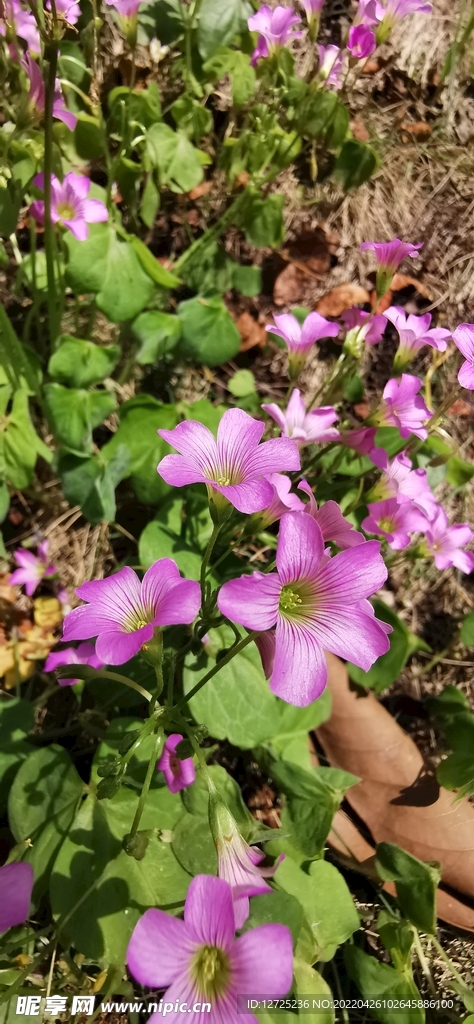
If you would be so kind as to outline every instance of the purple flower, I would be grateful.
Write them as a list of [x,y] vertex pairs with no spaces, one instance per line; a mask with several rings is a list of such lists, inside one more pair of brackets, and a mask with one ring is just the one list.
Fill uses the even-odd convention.
[[304,366],[308,352],[317,341],[329,337],[337,337],[339,330],[338,325],[325,319],[317,313],[313,312],[307,316],[302,326],[293,314],[284,314],[274,317],[275,325],[267,325],[265,329],[284,340],[289,350],[289,366],[291,379],[296,379]]
[[370,27],[377,25],[383,16],[383,12],[379,14],[379,11],[381,6],[377,0],[359,0],[357,12],[353,22],[353,26],[364,25]]
[[248,30],[259,33],[256,47],[252,55],[251,64],[255,66],[259,59],[268,57],[275,53],[279,47],[284,46],[293,39],[301,36],[301,32],[293,30],[293,26],[300,23],[300,19],[293,9],[277,6],[273,11],[265,4],[252,16],[248,20]]
[[432,519],[438,509],[438,505],[429,485],[426,470],[421,468],[414,469],[410,459],[404,452],[398,453],[390,463],[384,449],[374,449],[370,456],[375,465],[383,471],[383,475],[380,480],[370,491],[370,501],[377,501],[389,498],[395,498],[399,504],[412,503],[423,512],[428,519]]
[[306,412],[306,407],[299,390],[295,388],[292,394],[285,413],[274,403],[262,404],[262,409],[266,411],[278,425],[285,436],[291,438],[301,447],[310,442],[320,443],[334,441],[339,439],[339,431],[331,425],[339,418],[334,408],[329,406]]
[[[73,664],[88,665],[93,668],[100,669],[105,665],[98,657],[95,652],[95,644],[83,643],[76,648],[71,647],[58,651],[50,653],[45,663],[44,668],[44,672],[51,672],[63,665],[69,665]],[[66,678],[62,679],[58,678],[59,685],[64,686],[69,686],[79,682],[79,679]]]
[[63,624],[63,641],[83,640],[97,636],[96,653],[103,664],[114,665],[122,664],[135,656],[143,645],[152,639],[155,627],[179,624],[190,624],[197,615],[200,604],[200,588],[197,582],[182,579],[176,564],[172,559],[164,558],[154,563],[146,572],[141,583],[137,575],[128,565],[109,578],[84,583],[75,593],[89,603],[76,608],[67,615]]
[[376,256],[378,265],[377,269],[376,288],[378,298],[386,294],[392,281],[393,277],[401,262],[408,256],[415,258],[424,243],[405,243],[396,237],[388,243],[382,243],[367,241],[360,244],[360,251],[373,250]]
[[[91,183],[87,177],[77,175],[73,172],[69,172],[65,177],[62,183],[52,174],[51,179],[51,217],[52,223],[60,223],[70,230],[77,240],[84,241],[88,236],[88,224],[102,222],[108,220],[108,213],[106,207],[100,200],[87,198]],[[34,201],[30,208],[30,213],[38,223],[44,223],[44,201]],[[44,191],[44,175],[42,171],[33,180],[33,185]]]
[[34,880],[33,869],[28,862],[13,862],[0,867],[0,933],[3,933],[12,927],[22,924],[28,917]]
[[385,625],[375,619],[372,606],[366,599],[382,586],[388,575],[377,542],[364,543],[329,558],[325,555],[323,537],[319,526],[310,515],[298,512],[284,514],[281,520],[276,557],[277,573],[256,572],[225,583],[220,590],[217,603],[221,614],[251,630],[268,631],[276,625],[274,662],[269,689],[284,700],[297,706],[306,706],[321,694],[327,684],[327,668],[324,654],[327,650],[368,670],[377,658],[389,649]]
[[[19,0],[4,0],[3,7],[4,14],[0,21],[0,35],[5,36],[9,35],[8,28],[13,29],[15,34],[26,42],[29,51],[39,55],[41,50],[41,46],[39,34],[35,18],[32,13],[23,9],[20,4]],[[13,46],[13,59],[19,59],[19,55],[15,46]]]
[[423,513],[409,502],[399,504],[395,498],[390,498],[368,505],[369,515],[363,520],[361,525],[365,532],[384,536],[392,550],[403,550],[410,544],[410,534],[419,531],[424,531],[427,525],[427,520]]
[[402,438],[407,438],[413,433],[423,441],[429,436],[422,424],[430,418],[430,413],[419,393],[422,383],[417,377],[402,373],[401,380],[393,378],[388,381],[383,392],[383,401],[372,419],[380,426],[394,426],[398,428]]
[[375,35],[369,27],[365,24],[356,25],[352,26],[349,32],[347,47],[353,58],[357,60],[364,59],[371,55],[377,47]]
[[171,430],[159,429],[158,434],[181,454],[164,456],[158,467],[159,474],[168,484],[179,487],[194,483],[206,483],[211,501],[216,502],[217,495],[221,495],[228,502],[243,513],[259,512],[266,508],[273,499],[273,487],[266,477],[270,474],[284,470],[294,471],[300,468],[298,449],[294,442],[286,438],[273,439],[259,444],[265,425],[237,408],[225,411],[219,425],[216,440],[208,428],[196,421],[184,421]]
[[126,19],[129,18],[135,18],[138,12],[142,0],[105,0],[108,6],[113,6],[121,17]]
[[[79,4],[74,1],[76,0],[56,0],[55,6],[57,15],[62,18],[70,25],[75,25],[81,16],[81,10]],[[51,10],[51,5],[50,0],[47,0],[46,5],[47,10]]]
[[425,534],[426,545],[433,557],[437,569],[442,570],[454,566],[464,573],[469,574],[474,570],[474,553],[462,550],[472,540],[474,535],[472,530],[468,524],[458,524],[450,526],[445,510],[442,506],[438,506],[437,514],[428,525]]
[[57,569],[48,559],[49,542],[46,540],[38,544],[36,557],[31,551],[21,548],[17,549],[14,553],[14,560],[20,568],[17,569],[10,575],[9,580],[10,585],[24,585],[27,595],[31,597],[42,580],[55,574]]
[[397,373],[404,368],[424,345],[428,345],[440,351],[445,351],[447,347],[447,339],[451,337],[451,331],[440,328],[430,328],[432,317],[430,313],[426,313],[420,316],[407,315],[402,307],[392,306],[384,312],[383,316],[394,325],[399,335],[400,343],[394,361],[394,369]]
[[[141,984],[156,989],[166,989],[164,1000],[174,1006],[182,1001],[191,1006],[198,1002],[209,1002],[212,1009],[205,1015],[208,1024],[240,1024],[242,1013],[237,1011],[237,996],[243,993],[281,998],[291,989],[293,970],[293,954],[291,933],[286,926],[279,924],[263,924],[234,939],[235,925],[231,886],[222,879],[206,875],[197,875],[190,883],[184,909],[184,921],[157,909],[147,910],[134,929],[127,951],[127,963],[131,974]],[[181,1024],[183,1013],[176,1008],[166,1015],[170,1024]],[[155,1024],[159,1024],[162,1015],[157,1012],[149,1019]],[[253,1014],[243,1014],[251,1022],[258,1023]],[[193,1013],[196,1023],[202,1014]]]
[[377,432],[377,427],[363,427],[344,432],[341,436],[341,442],[345,445],[356,451],[359,455],[364,456],[368,455],[372,457],[372,451],[383,451],[383,449],[378,449],[374,447],[375,436]]
[[342,314],[341,319],[347,331],[344,341],[344,349],[358,358],[362,356],[365,343],[371,346],[380,342],[386,327],[385,319],[382,315],[374,314],[361,310],[356,306],[352,306]]
[[387,39],[396,22],[409,15],[416,13],[432,14],[432,4],[424,2],[424,0],[388,0],[387,4],[377,3],[377,12],[379,24],[377,31],[377,44],[379,45]]
[[273,876],[285,855],[281,855],[272,867],[258,867],[265,856],[261,851],[247,844],[240,833],[236,822],[222,798],[214,787],[209,794],[209,822],[218,857],[218,875],[232,887],[232,893],[236,928],[240,929],[249,916],[249,897],[273,891],[264,879]]
[[183,739],[182,734],[171,734],[166,739],[162,753],[157,765],[157,770],[163,771],[168,789],[174,794],[193,784],[195,780],[195,770],[193,758],[189,757],[182,759],[176,754],[176,748]]
[[[42,117],[45,109],[45,87],[40,69],[36,61],[34,61],[28,52],[25,57],[21,60],[21,64],[30,80],[29,101],[34,110]],[[53,103],[53,117],[64,122],[70,130],[74,130],[77,122],[77,116],[68,110],[64,104],[59,81],[56,79]]]
[[318,44],[319,68],[318,74],[320,79],[325,82],[328,86],[337,90],[341,88],[342,84],[341,77],[342,79],[343,63],[342,52],[339,47],[333,44],[326,46]]
[[458,380],[461,386],[469,390],[474,390],[474,325],[464,323],[459,325],[453,333],[453,339],[457,347],[465,359],[458,373]]
[[289,511],[300,511],[304,509],[304,504],[299,497],[291,492],[291,479],[284,474],[274,473],[266,477],[273,488],[273,497],[269,504],[262,512],[254,514],[249,520],[249,529],[254,533],[267,529],[271,524],[280,519],[283,514]]
[[310,20],[314,17],[319,15],[321,11],[324,4],[324,0],[300,0],[301,4],[305,11],[308,20]]
[[363,535],[355,530],[352,523],[344,517],[338,504],[331,499],[318,508],[312,489],[306,480],[302,480],[298,487],[308,495],[310,500],[304,507],[304,511],[310,515],[317,523],[321,531],[324,543],[331,541],[342,549],[350,548],[365,542]]

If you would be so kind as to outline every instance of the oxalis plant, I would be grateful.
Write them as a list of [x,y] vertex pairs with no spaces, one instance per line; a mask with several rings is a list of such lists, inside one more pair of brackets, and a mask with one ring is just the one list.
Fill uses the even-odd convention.
[[[447,478],[459,489],[473,468],[455,454],[440,423],[462,387],[474,390],[474,325],[462,324],[454,332],[430,326],[430,314],[408,316],[398,307],[389,307],[383,315],[353,307],[342,316],[345,336],[341,354],[319,391],[305,404],[296,385],[310,351],[321,338],[335,337],[340,326],[313,312],[304,318],[284,313],[267,329],[288,348],[289,388],[284,405],[265,404],[266,422],[237,407],[223,410],[216,434],[192,417],[157,432],[170,449],[157,466],[158,476],[173,490],[165,513],[146,528],[140,556],[151,563],[141,579],[128,564],[107,578],[84,583],[76,592],[82,603],[65,613],[61,649],[50,654],[43,668],[74,688],[79,703],[108,684],[123,684],[137,701],[135,718],[113,717],[95,755],[90,782],[85,788],[64,749],[54,745],[31,752],[25,737],[9,799],[10,826],[17,843],[0,873],[3,956],[25,949],[28,965],[9,973],[2,1000],[22,991],[49,952],[73,947],[83,958],[64,962],[64,982],[83,991],[132,994],[130,979],[163,995],[154,1012],[177,1021],[186,1008],[198,1015],[208,1003],[210,1020],[269,1019],[292,1019],[300,1013],[333,1021],[341,981],[334,954],[344,944],[344,963],[365,1008],[380,1021],[391,1020],[390,998],[406,1021],[423,1020],[429,1006],[443,1008],[433,996],[422,1000],[413,977],[412,948],[427,970],[420,932],[434,943],[452,971],[454,989],[469,1009],[474,997],[437,941],[435,900],[440,871],[390,843],[378,844],[374,869],[380,880],[395,880],[399,901],[380,910],[376,928],[394,966],[371,958],[354,939],[361,923],[344,876],[324,855],[334,813],[357,778],[336,768],[310,766],[306,732],[328,718],[326,651],[346,660],[353,680],[380,690],[394,679],[409,656],[421,644],[381,600],[369,601],[385,583],[391,566],[403,559],[411,573],[474,569],[473,532],[467,524],[451,524],[429,485],[432,466],[447,466]],[[250,816],[235,780],[216,761],[216,748],[207,737],[248,750],[284,796],[281,828],[271,829]],[[338,408],[344,388],[356,379],[366,345],[380,344],[388,322],[394,325],[400,339],[392,376],[364,423],[356,425]],[[432,347],[432,371],[458,350],[464,358],[455,388],[435,410],[428,382],[407,371],[422,347]],[[36,553],[19,547],[10,581],[32,596],[40,583],[59,588],[45,541]],[[417,256],[420,245],[395,241],[364,244],[378,260],[374,306],[387,292],[401,259]],[[461,794],[473,792],[473,766],[452,727],[453,753],[440,767],[440,782]],[[54,922],[33,934],[25,922],[48,892]],[[465,734],[472,735],[472,717],[453,695],[446,704],[448,725],[460,713]],[[245,551],[259,552],[258,572]],[[280,436],[261,438],[276,422]],[[91,725],[87,700],[79,714]]]

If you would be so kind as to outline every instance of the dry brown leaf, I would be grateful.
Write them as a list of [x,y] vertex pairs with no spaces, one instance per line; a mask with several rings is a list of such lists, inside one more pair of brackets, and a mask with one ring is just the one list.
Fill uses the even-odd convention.
[[317,734],[331,765],[339,767],[360,777],[362,781],[347,792],[348,803],[367,825],[376,843],[384,841],[395,843],[423,861],[440,861],[443,883],[474,899],[474,807],[465,799],[455,804],[453,794],[439,788],[435,778],[426,771],[421,754],[414,742],[402,729],[371,692],[350,690],[345,666],[334,656],[328,654],[329,686],[332,698],[332,712],[330,720],[318,729]]
[[321,226],[303,229],[286,249],[280,251],[279,255],[289,263],[277,277],[274,285],[273,296],[275,304],[279,306],[298,304],[305,301],[311,279],[320,280],[324,277],[330,267],[330,244],[334,249],[334,239],[329,238]]
[[410,135],[415,137],[421,141],[428,138],[431,134],[431,128],[429,124],[423,121],[418,121],[416,122],[403,122],[400,126],[400,130],[406,132]]
[[210,193],[213,187],[213,181],[203,181],[202,183],[191,190],[188,194],[189,199],[193,201],[198,199]]
[[380,65],[379,61],[375,59],[371,60],[367,60],[362,69],[362,74],[367,75],[371,75],[377,73],[380,69]]
[[370,137],[369,133],[361,118],[357,116],[352,120],[350,122],[350,128],[355,139],[362,142],[368,142]]
[[51,630],[60,625],[62,621],[61,605],[57,598],[51,597],[41,597],[35,599],[33,603],[34,615],[34,621],[37,626],[43,629]]
[[474,407],[468,403],[463,400],[459,399],[452,404],[448,411],[451,415],[466,417],[464,416],[473,417],[474,415]]
[[366,289],[359,285],[352,283],[346,284],[338,285],[320,299],[314,307],[317,312],[326,317],[328,316],[337,317],[353,305],[370,302],[370,296]]
[[246,351],[258,345],[263,346],[267,343],[268,337],[264,327],[253,318],[249,312],[243,312],[236,321],[236,325],[242,340],[241,351]]

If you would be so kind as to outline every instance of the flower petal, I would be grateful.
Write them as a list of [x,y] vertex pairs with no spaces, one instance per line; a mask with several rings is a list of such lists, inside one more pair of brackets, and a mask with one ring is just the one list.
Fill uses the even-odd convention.
[[215,489],[225,496],[232,505],[239,511],[245,514],[249,514],[262,511],[269,505],[273,497],[273,489],[268,480],[262,479],[256,479],[243,482],[239,484],[226,486],[214,485]]
[[474,362],[466,360],[462,365],[458,373],[458,380],[460,385],[467,390],[474,390]]
[[298,471],[300,467],[300,457],[297,445],[290,438],[282,437],[272,439],[261,444],[253,452],[249,452],[245,461],[245,469],[246,477],[268,475],[273,472],[290,471]]
[[286,417],[281,408],[274,403],[270,403],[268,404],[262,404],[261,408],[275,421],[282,431],[284,431],[286,426]]
[[96,199],[86,199],[83,203],[83,210],[85,219],[87,223],[94,223],[103,222],[108,220],[108,212],[104,203]]
[[256,572],[250,575],[231,580],[223,584],[219,592],[217,600],[219,611],[228,618],[252,630],[267,631],[276,623],[278,612],[278,606],[281,589],[281,581],[276,573],[266,574]]
[[327,667],[323,649],[311,623],[294,623],[280,615],[277,623],[274,668],[269,684],[272,692],[286,702],[298,707],[305,707],[320,696],[327,684]]
[[75,197],[85,200],[89,193],[91,185],[90,179],[84,175],[78,175],[74,172],[68,172],[65,176],[63,182],[63,189],[70,188]]
[[264,423],[254,418],[241,409],[236,408],[225,411],[219,424],[217,435],[217,442],[218,464],[220,469],[230,476],[237,473],[244,473],[249,452],[252,453],[259,444],[264,430]]
[[[203,479],[212,479],[217,467],[217,447],[215,438],[209,429],[197,421],[190,420],[179,423],[173,430],[159,429],[157,433],[183,456],[189,470],[195,477],[196,482]],[[171,458],[176,459],[176,456],[166,456],[160,464],[159,470],[161,476],[164,463],[168,463]]]
[[0,934],[12,927],[23,923],[28,917],[34,880],[33,869],[29,863],[23,862],[16,862],[0,867]]
[[226,882],[216,877],[205,875],[196,875],[190,883],[186,899],[184,914],[184,919],[190,937],[197,942],[207,945],[214,945],[223,950],[229,950],[233,942],[235,930],[235,926],[231,886]]
[[178,566],[174,560],[170,558],[163,558],[156,561],[145,573],[141,585],[141,602],[144,608],[157,610],[163,599],[181,578]]
[[165,988],[187,971],[187,967],[195,949],[195,944],[190,940],[185,922],[174,917],[158,909],[148,909],[140,919],[134,929],[127,950],[127,964],[131,974],[138,982],[151,988]]
[[178,583],[172,587],[162,600],[153,621],[153,625],[160,626],[165,626],[179,624],[191,624],[198,614],[201,602],[200,586],[198,582],[181,579]]
[[96,643],[96,652],[102,663],[109,665],[121,665],[133,658],[139,651],[142,645],[153,638],[153,625],[149,624],[132,632],[125,632],[117,629],[100,633]]
[[285,514],[281,517],[276,558],[278,571],[283,585],[301,579],[311,578],[317,573],[319,564],[324,552],[324,544],[320,528],[310,515],[300,512],[291,512]]
[[376,541],[368,541],[349,550],[341,552],[332,558],[321,569],[318,579],[318,592],[324,596],[324,607],[328,606],[332,602],[337,601],[343,605],[352,604],[363,598],[368,597],[380,588],[387,578],[388,572],[380,552],[380,543]]
[[390,644],[388,637],[376,618],[368,615],[356,608],[344,609],[339,605],[336,609],[326,609],[318,610],[315,625],[315,631],[324,649],[368,671],[377,659],[389,650]]
[[[132,615],[136,615],[137,611],[141,610],[141,585],[135,572],[130,567],[126,566],[106,579],[87,582],[78,588],[76,592],[78,596],[92,605],[97,618],[98,627],[95,632],[69,638],[80,639],[87,639],[106,629],[116,629],[127,623]],[[66,625],[71,616],[67,616],[65,620]],[[76,609],[69,615],[73,615],[80,609]]]
[[236,940],[233,948],[234,982],[237,993],[247,995],[264,995],[276,998],[285,996],[291,987],[293,975],[293,945],[291,933],[288,927],[280,924],[265,924],[250,930]]
[[79,241],[85,241],[88,237],[88,227],[86,221],[77,217],[73,219],[61,220],[65,227],[69,229],[75,238]]

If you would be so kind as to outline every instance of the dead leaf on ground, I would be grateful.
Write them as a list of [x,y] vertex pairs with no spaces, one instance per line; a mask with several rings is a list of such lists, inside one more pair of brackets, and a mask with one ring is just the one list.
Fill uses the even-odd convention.
[[463,400],[459,399],[452,404],[448,411],[451,415],[465,417],[474,417],[474,407],[468,403]]
[[350,128],[355,139],[362,142],[368,142],[370,137],[369,133],[361,118],[357,116],[350,121]]
[[304,301],[312,279],[319,282],[329,270],[331,249],[334,249],[334,239],[328,238],[322,226],[303,230],[286,249],[280,251],[279,255],[289,263],[276,278],[273,291],[273,299],[277,306],[299,304]]
[[[422,756],[416,745],[370,691],[350,690],[346,667],[335,656],[327,655],[329,670],[329,688],[332,698],[332,712],[330,720],[316,731],[330,764],[359,776],[362,781],[347,792],[347,802],[366,824],[375,842],[387,841],[397,844],[422,861],[440,861],[442,868],[442,881],[459,894],[474,898],[474,806],[464,799],[455,804],[453,794],[439,788],[435,778],[425,768]],[[474,911],[472,911],[470,928],[474,929]]]
[[203,181],[202,183],[191,190],[188,194],[188,198],[194,201],[210,193],[213,187],[213,181]]
[[335,287],[318,301],[314,307],[317,312],[326,317],[328,316],[337,317],[353,305],[367,303],[371,300],[368,291],[361,286],[353,283],[347,283]]
[[63,617],[59,600],[54,597],[41,597],[35,599],[33,603],[34,615],[34,622],[39,628],[51,630],[60,625]]
[[367,60],[365,64],[362,69],[362,74],[367,75],[372,75],[378,72],[381,66],[378,60],[374,59],[375,60]]
[[429,124],[423,121],[411,122],[404,122],[400,126],[400,130],[407,133],[421,141],[428,138],[431,134],[431,128]]
[[253,318],[249,312],[243,312],[236,321],[236,325],[241,337],[242,342],[240,351],[246,351],[258,345],[262,347],[267,343],[268,336],[263,325],[259,324],[257,320]]
[[370,412],[370,405],[366,402],[359,402],[354,404],[353,408],[355,413],[360,419],[365,420],[369,416]]

